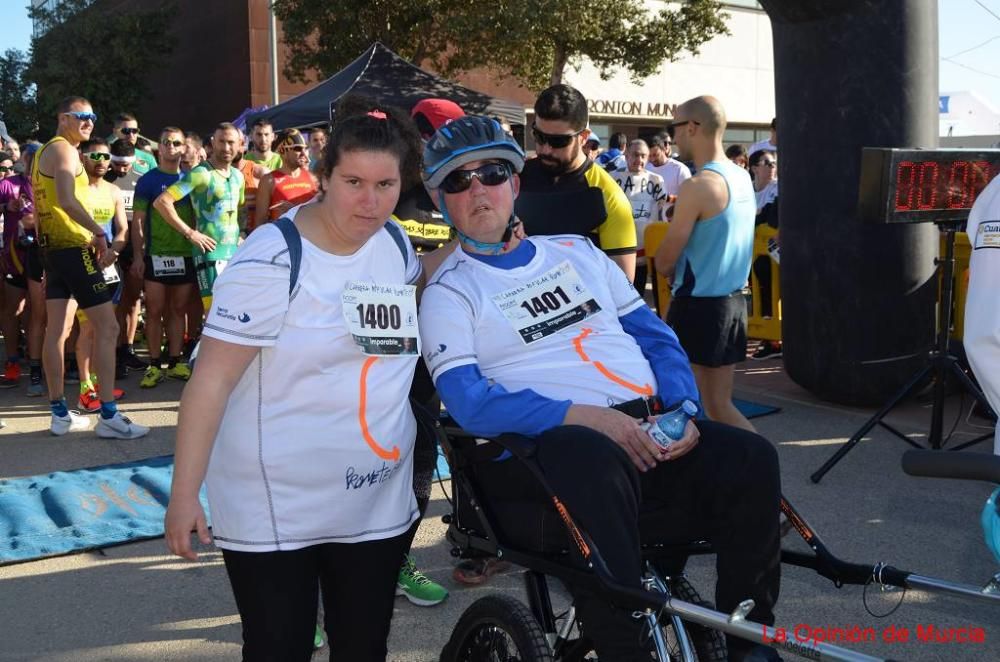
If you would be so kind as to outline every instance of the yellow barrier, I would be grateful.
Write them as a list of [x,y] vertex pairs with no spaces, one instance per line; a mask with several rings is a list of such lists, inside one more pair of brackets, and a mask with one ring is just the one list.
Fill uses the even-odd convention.
[[[957,232],[955,238],[954,256],[955,260],[954,275],[955,281],[953,285],[954,290],[951,333],[950,337],[954,340],[961,340],[964,335],[964,317],[969,281],[969,266],[972,250],[967,234],[963,232]],[[945,235],[941,234],[940,256],[946,255]],[[939,277],[939,288],[942,281]]]
[[665,278],[656,272],[653,258],[660,244],[666,236],[670,223],[662,222],[651,222],[644,231],[644,243],[648,272],[653,278],[654,306],[660,317],[664,319],[671,300],[671,289]]
[[[770,259],[767,243],[778,231],[768,226],[762,225],[756,228],[754,241],[753,260],[761,256],[767,257],[771,268],[772,283],[771,288],[772,310],[779,313],[766,320],[761,314],[761,300],[756,294],[760,289],[756,275],[751,268],[751,288],[754,293],[752,310],[748,318],[748,334],[751,338],[776,341],[781,341],[781,296],[778,264]],[[969,264],[971,256],[971,245],[966,233],[958,232],[955,241],[955,269],[953,321],[951,335],[952,340],[961,340],[964,335],[964,317],[969,281]],[[656,273],[653,264],[653,256],[666,234],[669,227],[668,223],[653,223],[646,227],[644,238],[649,272],[654,275],[654,298],[657,310],[663,318],[671,297],[670,288],[665,279]],[[945,255],[944,235],[941,235],[940,256]]]
[[756,262],[759,257],[763,257],[767,259],[771,272],[771,290],[770,295],[772,316],[766,319],[762,314],[762,299],[759,295],[761,288],[755,272],[752,268],[750,276],[752,296],[752,305],[748,320],[748,336],[755,339],[775,341],[781,341],[781,297],[779,273],[779,266],[770,256],[768,249],[768,240],[777,235],[777,230],[766,225],[758,225],[755,231],[752,262]]

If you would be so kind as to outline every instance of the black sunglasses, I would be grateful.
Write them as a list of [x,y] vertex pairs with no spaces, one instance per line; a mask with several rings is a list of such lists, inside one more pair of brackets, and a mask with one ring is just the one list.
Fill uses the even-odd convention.
[[184,142],[180,140],[167,140],[165,139],[161,141],[161,144],[165,146],[178,147],[184,145]]
[[532,129],[532,134],[536,143],[544,145],[548,145],[555,149],[560,149],[569,145],[585,128],[570,134],[548,134],[539,130],[533,124]]
[[445,193],[454,194],[465,191],[471,187],[473,177],[477,178],[482,185],[491,187],[500,185],[508,181],[510,177],[510,171],[507,165],[502,163],[489,163],[472,170],[455,170],[445,177],[441,184],[441,188]]
[[120,129],[120,133],[127,135],[138,134],[140,129],[136,128],[128,128],[124,127]]

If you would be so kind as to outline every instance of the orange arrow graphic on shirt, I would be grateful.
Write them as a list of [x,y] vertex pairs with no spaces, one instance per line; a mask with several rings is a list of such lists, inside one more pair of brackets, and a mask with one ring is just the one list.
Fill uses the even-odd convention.
[[361,370],[360,381],[359,421],[363,437],[371,450],[379,457],[385,460],[398,461],[400,456],[400,452],[398,446],[393,446],[391,450],[387,450],[378,443],[371,435],[368,426],[366,418],[366,402],[367,398],[366,389],[367,374],[370,368],[378,359],[375,355],[367,358]]
[[583,347],[583,340],[592,333],[592,329],[588,328],[583,328],[578,336],[573,339],[573,344],[577,353],[583,361],[591,363],[605,378],[634,392],[644,396],[652,396],[654,392],[652,387],[648,384],[641,386],[632,383],[616,375],[599,361],[592,361],[586,353]]

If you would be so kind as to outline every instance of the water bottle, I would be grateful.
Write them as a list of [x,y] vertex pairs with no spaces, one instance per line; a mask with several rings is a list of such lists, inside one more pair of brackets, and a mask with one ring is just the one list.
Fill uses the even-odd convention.
[[697,405],[689,400],[685,400],[675,409],[660,416],[655,423],[647,423],[644,427],[652,439],[662,448],[666,448],[680,440],[684,435],[687,422],[697,414]]

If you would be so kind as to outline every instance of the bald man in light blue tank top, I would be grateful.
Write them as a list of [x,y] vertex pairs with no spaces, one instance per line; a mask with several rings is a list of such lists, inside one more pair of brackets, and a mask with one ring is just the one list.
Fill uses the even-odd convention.
[[686,101],[677,108],[671,127],[682,160],[694,160],[697,174],[685,181],[680,188],[670,229],[655,256],[656,270],[672,283],[673,299],[667,321],[673,327],[689,357],[707,416],[711,419],[753,431],[753,427],[732,403],[734,365],[746,358],[746,306],[742,293],[751,265],[756,207],[752,184],[746,171],[731,163],[725,156],[722,139],[726,124],[725,112],[715,97],[703,96]]

